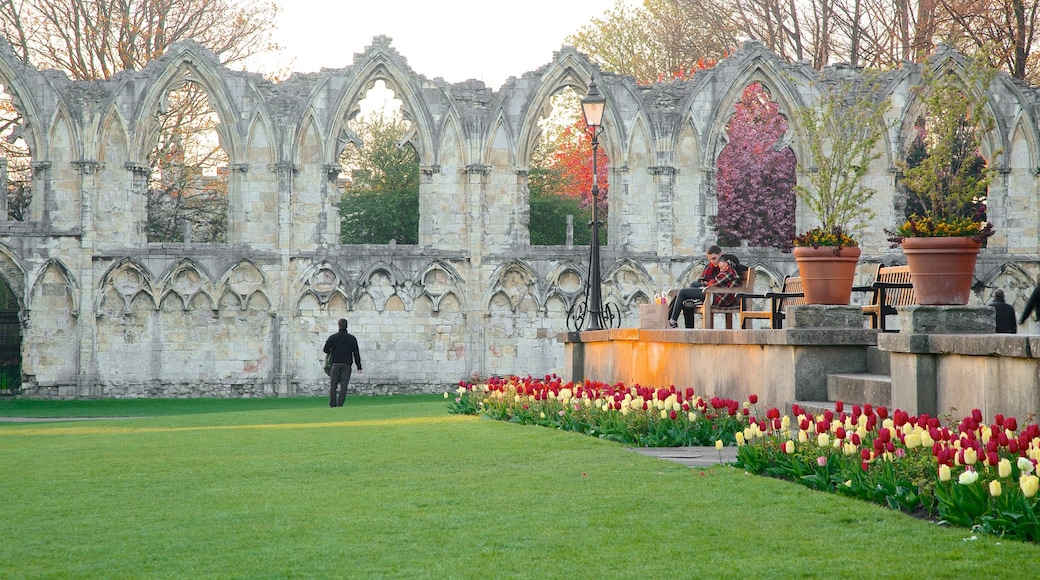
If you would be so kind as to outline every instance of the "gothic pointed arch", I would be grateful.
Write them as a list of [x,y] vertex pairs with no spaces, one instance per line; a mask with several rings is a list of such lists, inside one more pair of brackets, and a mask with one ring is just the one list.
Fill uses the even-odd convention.
[[152,273],[142,264],[131,258],[127,257],[113,263],[102,276],[98,287],[96,311],[128,314],[134,309],[144,308],[148,304],[154,305],[158,304],[156,287]]
[[5,39],[0,39],[0,82],[11,96],[12,104],[22,116],[22,125],[15,129],[13,135],[23,138],[34,156],[45,158],[49,153],[45,136],[50,119],[41,118],[41,114],[46,108],[38,99],[39,92],[30,85],[37,83],[43,84],[42,74],[20,60]]
[[217,292],[221,309],[232,308],[236,307],[241,310],[253,309],[258,302],[264,302],[269,308],[272,303],[270,295],[271,291],[267,277],[262,268],[250,259],[246,258],[237,262],[222,275]]
[[487,306],[490,309],[496,296],[504,298],[508,304],[510,311],[517,312],[524,302],[531,302],[539,309],[545,304],[539,293],[539,277],[531,266],[517,259],[513,259],[504,263],[491,275],[486,293]]
[[160,305],[169,298],[176,297],[183,310],[190,310],[193,304],[214,304],[213,295],[212,280],[205,268],[194,260],[190,258],[182,258],[160,277],[158,284]]
[[573,260],[565,260],[556,266],[545,278],[548,287],[543,304],[548,305],[549,301],[554,298],[559,299],[564,306],[563,311],[569,310],[578,299],[584,295],[587,279],[587,264],[582,264]]
[[419,290],[421,295],[430,299],[433,312],[439,312],[442,301],[448,296],[454,296],[461,308],[466,304],[462,297],[465,296],[465,281],[455,268],[445,261],[440,259],[435,259],[422,268],[413,282]]
[[368,267],[358,278],[354,293],[353,303],[357,304],[367,297],[372,303],[377,311],[381,312],[388,309],[392,302],[396,297],[396,308],[409,308],[412,302],[412,297],[408,292],[409,280],[398,268],[392,264],[381,261]]
[[[351,72],[353,79],[339,90],[334,102],[338,102],[327,136],[326,163],[336,164],[345,143],[337,144],[345,127],[349,131],[347,123],[359,113],[358,104],[377,81],[382,80],[403,103],[403,113],[415,131],[412,143],[418,153],[421,165],[434,164],[434,143],[437,125],[427,103],[428,97],[423,94],[424,89],[418,76],[408,67],[404,58],[390,47],[390,38],[378,35],[364,53],[356,57]],[[329,90],[324,85],[316,90]]]
[[728,140],[725,133],[727,125],[743,95],[745,88],[757,82],[769,93],[772,100],[778,104],[781,113],[788,121],[788,141],[798,160],[810,159],[803,136],[805,132],[799,127],[796,111],[807,105],[798,93],[790,72],[785,71],[780,59],[757,40],[750,40],[745,42],[739,50],[725,60],[740,72],[727,78],[721,74],[714,78],[722,84],[706,123],[708,130],[703,145],[703,165],[714,167],[721,152]]
[[234,128],[238,125],[234,121],[240,118],[240,108],[231,97],[226,83],[231,73],[220,64],[212,53],[194,42],[185,42],[173,45],[168,53],[148,66],[163,67],[162,73],[158,75],[141,97],[134,121],[135,137],[131,147],[131,159],[144,160],[157,140],[160,129],[155,112],[166,112],[169,93],[181,89],[185,82],[191,82],[199,86],[206,93],[209,104],[220,120],[215,129],[219,137],[220,145],[232,159],[244,159],[244,143]]
[[300,280],[293,286],[297,286],[300,298],[296,301],[298,309],[303,302],[304,296],[311,295],[320,307],[327,308],[334,297],[339,296],[349,303],[349,297],[345,289],[347,285],[346,279],[333,264],[327,261],[323,261],[312,265],[301,273]]
[[245,138],[245,154],[243,158],[249,160],[250,164],[264,166],[275,162],[277,153],[273,130],[268,119],[257,110],[253,116]]
[[27,270],[24,264],[6,243],[0,242],[0,275],[16,297],[20,309],[24,309],[26,296],[25,292],[26,288],[26,274]]
[[516,131],[516,156],[519,164],[526,165],[534,151],[541,133],[538,121],[549,114],[550,100],[553,95],[566,88],[571,88],[579,95],[585,95],[592,78],[598,75],[598,68],[589,61],[587,56],[568,46],[558,53],[552,62],[541,73],[537,90],[530,93]]
[[653,278],[644,266],[629,258],[623,258],[603,273],[604,302],[615,301],[622,310],[631,308],[640,302],[640,295],[643,303],[649,302],[651,297],[657,292]]

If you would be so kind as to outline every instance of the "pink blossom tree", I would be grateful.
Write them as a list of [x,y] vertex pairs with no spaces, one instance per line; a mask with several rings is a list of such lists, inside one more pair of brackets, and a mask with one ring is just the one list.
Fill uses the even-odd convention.
[[735,246],[745,239],[752,246],[773,246],[786,249],[791,247],[795,231],[796,196],[794,192],[796,160],[791,147],[778,145],[787,130],[787,122],[765,89],[760,83],[753,83],[746,88],[727,127],[729,142],[724,148],[717,161],[717,180],[718,212],[716,228],[720,245]]

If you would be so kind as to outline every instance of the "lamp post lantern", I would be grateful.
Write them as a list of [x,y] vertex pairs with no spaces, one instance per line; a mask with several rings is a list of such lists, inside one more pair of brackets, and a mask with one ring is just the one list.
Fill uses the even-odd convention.
[[[587,127],[591,134],[592,156],[592,184],[591,188],[592,208],[590,261],[588,283],[586,291],[586,304],[576,313],[572,313],[571,317],[580,330],[583,317],[586,324],[584,330],[601,330],[606,328],[616,318],[610,314],[605,315],[602,298],[599,246],[599,237],[598,198],[599,194],[597,156],[598,148],[598,137],[602,130],[602,119],[607,99],[600,92],[593,78],[590,83],[587,95],[581,100],[582,114]],[[620,315],[616,319],[620,324]]]

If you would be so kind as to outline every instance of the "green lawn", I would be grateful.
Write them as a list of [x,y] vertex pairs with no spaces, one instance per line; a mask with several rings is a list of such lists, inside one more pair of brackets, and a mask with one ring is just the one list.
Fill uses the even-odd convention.
[[197,578],[368,577],[699,578],[1035,577],[1040,547],[939,526],[871,505],[725,467],[697,470],[633,453],[614,443],[548,429],[447,414],[441,396],[351,397],[343,409],[328,408],[326,399],[88,401],[66,402],[0,400],[0,416],[143,416],[135,419],[42,423],[0,423],[0,578]]

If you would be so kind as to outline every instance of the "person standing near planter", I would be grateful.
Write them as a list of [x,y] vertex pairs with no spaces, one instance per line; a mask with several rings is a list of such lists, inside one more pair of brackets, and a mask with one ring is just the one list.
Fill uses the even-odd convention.
[[1015,312],[1013,306],[1005,302],[1005,296],[1002,289],[995,289],[989,305],[994,307],[995,311],[995,329],[996,333],[1004,333],[1017,334],[1017,329]]
[[676,328],[679,311],[683,309],[682,304],[684,300],[693,299],[703,302],[703,289],[707,283],[716,277],[720,271],[721,248],[717,245],[711,245],[706,252],[708,263],[697,280],[693,282],[689,288],[680,289],[669,309],[669,328]]
[[338,332],[330,336],[325,343],[323,351],[327,354],[331,354],[332,366],[330,376],[330,407],[340,407],[344,405],[347,389],[351,376],[352,364],[356,364],[357,369],[360,373],[362,369],[357,338],[347,332],[348,321],[341,318],[338,322]]

